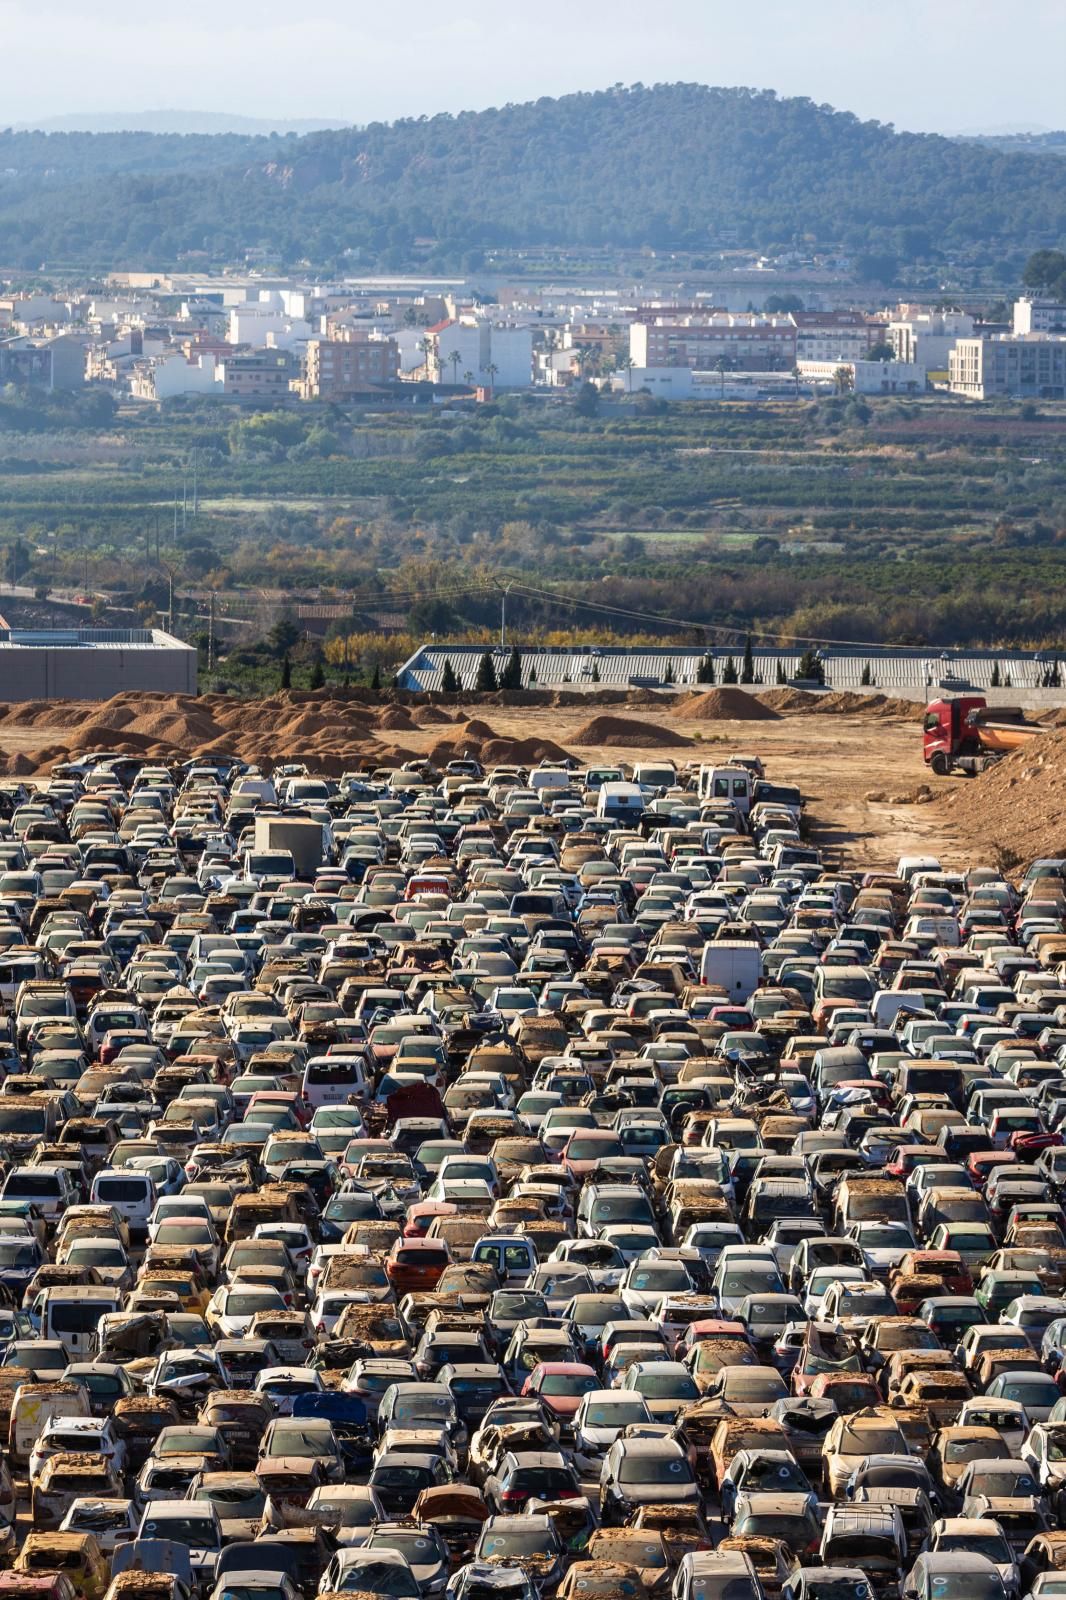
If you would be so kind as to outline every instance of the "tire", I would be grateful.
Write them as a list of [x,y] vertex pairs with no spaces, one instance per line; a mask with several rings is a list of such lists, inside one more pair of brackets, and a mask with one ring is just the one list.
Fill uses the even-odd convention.
[[949,775],[951,770],[951,758],[944,752],[936,752],[931,759],[930,765],[934,774],[940,777],[945,777]]

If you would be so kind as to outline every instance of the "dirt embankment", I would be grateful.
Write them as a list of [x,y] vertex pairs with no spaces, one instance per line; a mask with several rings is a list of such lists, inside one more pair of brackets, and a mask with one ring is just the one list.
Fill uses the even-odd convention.
[[944,780],[945,792],[935,800],[939,811],[977,847],[992,852],[1005,869],[1042,856],[1066,856],[1066,728],[1040,735],[975,778]]

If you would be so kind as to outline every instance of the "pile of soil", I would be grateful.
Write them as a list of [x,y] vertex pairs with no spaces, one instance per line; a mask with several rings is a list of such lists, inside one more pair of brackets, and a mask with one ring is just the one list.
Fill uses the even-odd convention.
[[651,723],[609,715],[600,715],[585,723],[571,738],[571,743],[578,747],[601,746],[627,746],[636,748],[690,747],[694,741],[681,734]]
[[410,713],[405,707],[397,705],[387,708],[377,719],[377,728],[386,730],[411,729],[417,725]]
[[945,780],[945,792],[936,803],[973,845],[987,850],[1004,871],[1026,864],[1041,856],[1066,856],[1066,730],[1055,730],[1039,736],[973,779]]
[[727,685],[679,696],[672,710],[674,715],[681,720],[714,720],[757,721],[778,720],[778,713],[760,698],[739,688]]
[[919,719],[925,708],[914,701],[888,697],[880,693],[845,691],[813,692],[786,686],[780,686],[759,694],[758,699],[762,705],[778,713],[785,712],[792,714],[831,714],[876,717],[904,717],[910,719]]
[[413,715],[413,723],[420,727],[429,727],[453,723],[453,719],[447,712],[440,708],[432,705],[428,705],[417,708]]

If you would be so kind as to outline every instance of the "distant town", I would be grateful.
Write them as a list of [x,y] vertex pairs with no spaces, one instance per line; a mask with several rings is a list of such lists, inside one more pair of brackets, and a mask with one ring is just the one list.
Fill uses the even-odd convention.
[[97,387],[122,401],[148,405],[189,397],[284,405],[311,402],[407,404],[442,398],[490,399],[502,391],[558,392],[590,385],[602,392],[647,393],[668,401],[717,398],[753,400],[835,394],[914,396],[935,392],[974,401],[1007,398],[1050,400],[1066,398],[1066,304],[1033,294],[1002,302],[883,304],[834,273],[754,260],[708,290],[627,292],[615,286],[496,285],[490,292],[467,282],[372,279],[323,283],[263,274],[112,273],[101,286],[0,293],[0,384],[60,391]]

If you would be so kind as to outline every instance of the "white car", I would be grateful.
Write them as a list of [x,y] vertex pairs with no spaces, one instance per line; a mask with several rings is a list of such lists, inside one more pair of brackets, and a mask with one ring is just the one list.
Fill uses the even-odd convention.
[[120,1543],[134,1538],[139,1521],[139,1512],[131,1499],[87,1497],[74,1499],[58,1528],[59,1533],[92,1534],[105,1555],[111,1555]]
[[89,1453],[102,1455],[113,1464],[120,1475],[124,1472],[126,1461],[126,1445],[116,1436],[111,1418],[79,1417],[58,1417],[50,1420],[38,1438],[29,1457],[28,1475],[32,1483],[38,1478],[46,1462],[54,1456],[67,1453]]
[[247,1335],[253,1319],[259,1312],[276,1311],[285,1313],[289,1308],[279,1290],[266,1286],[239,1282],[231,1285],[222,1285],[215,1292],[205,1310],[205,1320],[217,1338],[241,1338]]
[[632,1424],[654,1423],[654,1419],[643,1396],[636,1391],[623,1389],[596,1389],[583,1394],[574,1418],[575,1448],[578,1454],[602,1457],[626,1427]]

